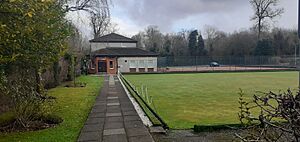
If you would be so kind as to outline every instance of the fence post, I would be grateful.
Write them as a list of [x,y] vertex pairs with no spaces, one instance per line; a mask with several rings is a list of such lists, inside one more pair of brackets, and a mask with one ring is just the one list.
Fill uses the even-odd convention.
[[229,69],[231,72],[232,67],[231,69],[232,64],[231,61],[231,56],[229,56]]
[[141,87],[141,96],[144,96],[144,88],[142,84]]
[[149,102],[148,91],[146,90],[148,90],[146,86],[145,90],[146,94],[145,92],[146,96],[145,99],[146,99],[149,104]]
[[196,56],[195,58],[196,70],[197,73],[198,69],[198,65],[197,61],[198,57],[197,59],[198,56]]
[[151,95],[150,98],[150,103],[149,104],[151,105],[153,101],[153,97]]

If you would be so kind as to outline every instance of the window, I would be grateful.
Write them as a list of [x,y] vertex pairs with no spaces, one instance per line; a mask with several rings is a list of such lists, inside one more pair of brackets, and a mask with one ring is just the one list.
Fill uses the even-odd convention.
[[139,67],[145,67],[145,63],[144,60],[139,60]]
[[148,67],[154,67],[154,60],[148,60]]
[[113,61],[111,61],[109,62],[110,68],[111,69],[113,69],[114,68],[113,63]]
[[93,60],[92,60],[89,65],[90,67],[90,69],[95,69],[96,67],[95,61]]
[[130,60],[129,66],[131,67],[129,68],[136,68],[137,67],[136,62],[135,60]]

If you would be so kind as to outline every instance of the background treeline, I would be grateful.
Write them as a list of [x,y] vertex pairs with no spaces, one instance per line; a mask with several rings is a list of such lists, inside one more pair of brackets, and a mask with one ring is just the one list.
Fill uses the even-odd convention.
[[132,37],[138,41],[138,47],[140,47],[153,52],[159,53],[160,56],[284,56],[295,55],[295,49],[298,55],[299,49],[299,43],[297,34],[297,30],[292,29],[288,29],[274,28],[272,30],[264,32],[262,38],[258,41],[257,31],[253,30],[253,29],[236,31],[232,33],[228,33],[221,31],[214,27],[210,26],[205,26],[203,31],[193,30],[183,30],[177,33],[162,33],[157,26],[149,26],[143,31]]

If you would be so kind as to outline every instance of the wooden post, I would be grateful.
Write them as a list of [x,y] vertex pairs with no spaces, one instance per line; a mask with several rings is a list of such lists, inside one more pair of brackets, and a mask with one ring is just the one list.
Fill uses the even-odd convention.
[[[148,91],[146,91],[147,93],[146,94],[148,104],[149,102],[149,98]],[[147,88],[146,86],[146,90],[149,90]]]
[[141,94],[139,95],[144,96],[144,88],[142,84],[141,87]]

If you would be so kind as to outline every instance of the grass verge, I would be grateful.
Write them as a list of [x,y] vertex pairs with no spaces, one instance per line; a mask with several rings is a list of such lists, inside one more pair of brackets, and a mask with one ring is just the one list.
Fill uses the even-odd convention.
[[95,101],[95,99],[99,92],[103,81],[103,77],[83,76],[77,78],[77,82],[78,81],[87,83],[86,87],[80,88],[69,88],[63,87],[65,84],[53,89],[49,90],[49,95],[56,97],[56,102],[54,105],[55,110],[53,114],[60,116],[65,120],[62,123],[55,127],[38,131],[28,132],[4,133],[0,133],[0,142],[12,142],[16,141],[21,142],[63,142],[76,141],[82,127]]

